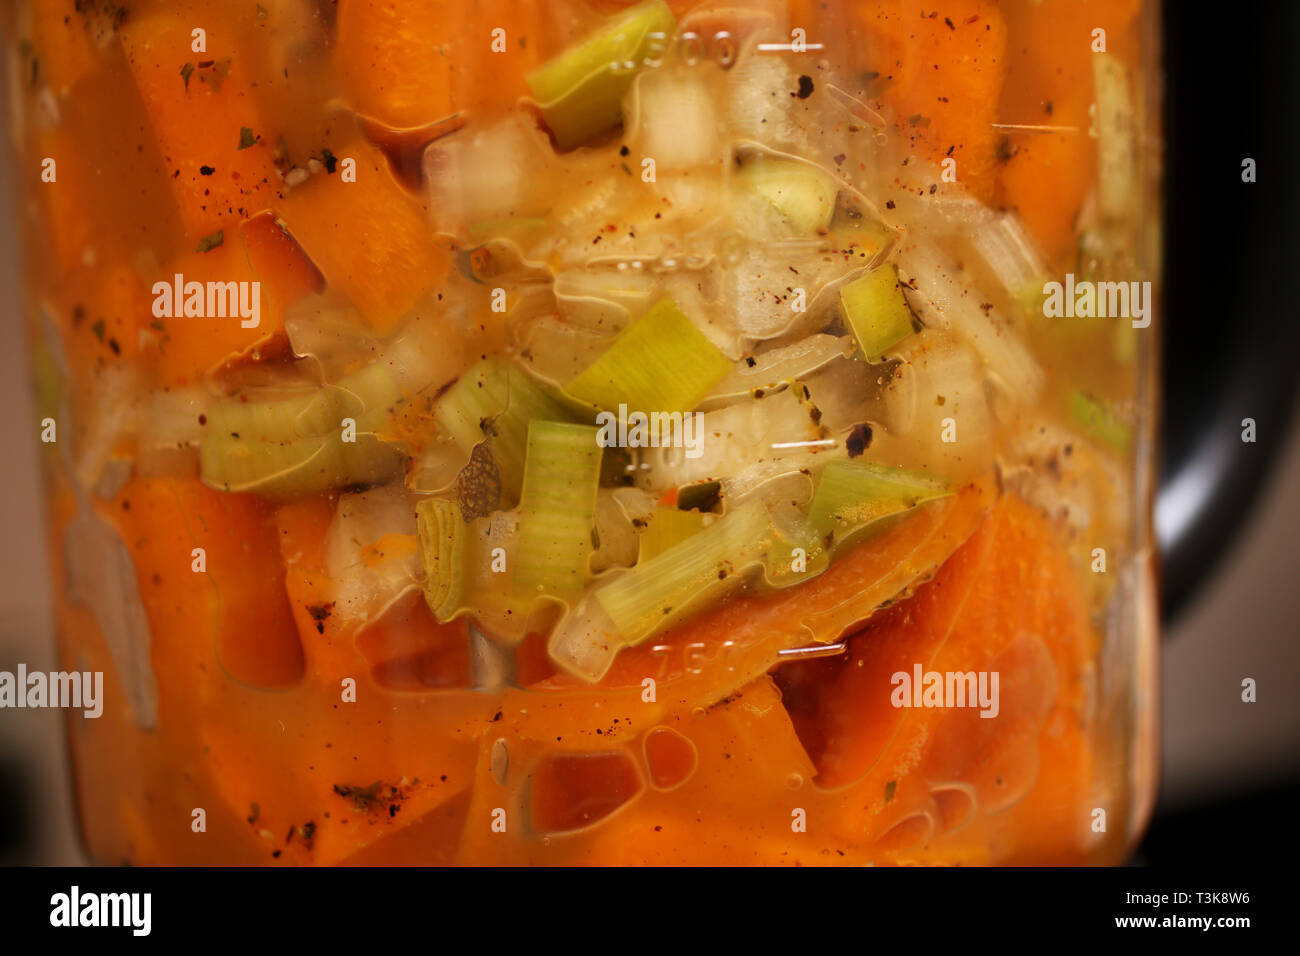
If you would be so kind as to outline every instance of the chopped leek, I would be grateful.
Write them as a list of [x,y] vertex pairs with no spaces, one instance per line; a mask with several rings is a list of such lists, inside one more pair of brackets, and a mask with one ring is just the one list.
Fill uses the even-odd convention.
[[887,264],[842,287],[839,292],[843,314],[868,362],[879,362],[890,348],[913,332],[912,316],[898,281],[897,268],[892,264]]
[[520,595],[525,601],[540,593],[568,600],[585,586],[589,556],[594,549],[592,538],[602,454],[595,427],[537,420],[528,425],[527,451],[520,503],[520,529],[514,576]]
[[707,528],[593,590],[556,628],[549,646],[551,656],[563,667],[590,680],[597,680],[605,674],[620,647],[638,644],[715,597],[718,591],[728,588],[744,571],[761,561],[772,540],[772,521],[765,507],[757,500],[711,523]]
[[452,440],[467,461],[475,446],[487,438],[498,467],[503,488],[511,498],[517,498],[523,480],[528,424],[532,420],[573,421],[577,413],[540,382],[505,358],[493,357],[481,361],[466,372],[436,403],[433,413],[438,429]]
[[903,512],[927,501],[952,494],[946,486],[920,473],[850,459],[836,459],[826,465],[820,477],[809,508],[808,520],[815,532],[833,544],[842,544],[846,539],[876,520]]
[[700,532],[709,520],[715,520],[698,511],[686,511],[673,507],[660,507],[655,509],[639,538],[638,564],[642,564]]
[[766,200],[799,234],[814,234],[828,230],[835,210],[838,185],[829,175],[811,164],[794,160],[767,156],[751,156],[742,165],[737,175],[737,184]]
[[646,0],[608,21],[603,27],[527,76],[527,82],[560,148],[569,150],[595,135],[620,123],[622,100],[638,71],[666,47],[675,25],[673,13],[663,0]]
[[278,498],[314,493],[343,486],[379,484],[401,473],[402,455],[397,449],[365,434],[358,434],[355,441],[343,441],[341,432],[286,441],[257,440],[229,434],[211,434],[205,437],[200,447],[200,471],[203,482],[226,492],[255,492],[267,497]]
[[463,521],[459,506],[454,502],[439,498],[425,498],[416,505],[417,526],[426,575],[424,592],[429,608],[440,621],[449,621],[462,606],[473,526]]
[[1106,444],[1120,451],[1127,451],[1132,439],[1131,428],[1103,403],[1082,391],[1074,391],[1070,398],[1070,410],[1072,418],[1089,434],[1093,435]]
[[575,398],[609,411],[618,411],[620,406],[643,413],[685,411],[693,409],[732,368],[732,364],[705,337],[688,317],[669,299],[662,299],[621,332],[607,351],[568,384],[565,391]]

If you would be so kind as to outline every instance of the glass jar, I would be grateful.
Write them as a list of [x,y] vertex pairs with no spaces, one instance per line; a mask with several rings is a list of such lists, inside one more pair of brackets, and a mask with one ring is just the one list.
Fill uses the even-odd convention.
[[910,3],[491,1],[475,3],[274,0],[233,7],[139,1],[112,5],[21,3],[7,10],[14,160],[21,173],[26,322],[38,399],[61,667],[104,675],[103,715],[68,718],[81,830],[93,861],[140,864],[1040,864],[1121,862],[1142,829],[1153,797],[1156,630],[1150,530],[1158,257],[1158,67],[1153,4],[964,0],[922,17]]

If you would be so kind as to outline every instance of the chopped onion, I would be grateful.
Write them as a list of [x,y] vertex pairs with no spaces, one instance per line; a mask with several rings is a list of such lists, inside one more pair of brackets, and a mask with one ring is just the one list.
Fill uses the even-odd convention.
[[[802,389],[795,386],[760,398],[744,401],[713,411],[702,413],[702,425],[693,435],[698,444],[694,451],[683,447],[651,448],[644,451],[637,469],[637,485],[656,491],[701,481],[719,479],[736,474],[756,463],[795,457],[823,447],[822,431],[817,423],[815,407],[801,398]],[[698,457],[688,457],[687,451],[698,452]]]
[[344,621],[366,621],[376,617],[405,591],[419,585],[421,562],[413,503],[399,484],[392,484],[360,493],[341,495],[325,541],[326,571],[334,586],[335,613]]
[[1021,301],[1040,292],[1047,270],[1036,243],[1016,212],[1007,212],[975,227],[970,233],[970,241],[988,267],[996,281],[1012,300]]
[[899,257],[900,275],[905,271],[905,292],[914,311],[923,324],[931,328],[951,329],[971,344],[985,361],[992,377],[1015,399],[1029,404],[1036,398],[1044,383],[1044,373],[1033,356],[1011,327],[1001,320],[996,311],[958,266],[933,243],[918,240],[909,243]]
[[626,143],[638,164],[643,157],[653,158],[657,170],[675,170],[720,163],[725,159],[725,147],[720,134],[720,123],[714,107],[716,97],[700,70],[682,67],[642,71],[634,81],[625,104]]
[[983,472],[991,461],[994,425],[985,390],[984,377],[978,358],[970,348],[952,336],[927,329],[911,338],[901,356],[902,360],[885,391],[886,424],[890,432],[902,441],[909,458],[897,463],[921,468],[952,481]]
[[556,181],[555,171],[559,163],[545,137],[528,119],[518,116],[478,130],[472,126],[432,142],[423,156],[423,172],[438,231],[463,238],[478,223],[500,219],[544,216],[554,193],[546,184]]
[[841,357],[852,354],[855,347],[851,337],[818,333],[784,346],[773,348],[738,363],[732,373],[721,381],[698,407],[705,412],[751,394],[755,388],[772,388],[783,383],[803,379]]

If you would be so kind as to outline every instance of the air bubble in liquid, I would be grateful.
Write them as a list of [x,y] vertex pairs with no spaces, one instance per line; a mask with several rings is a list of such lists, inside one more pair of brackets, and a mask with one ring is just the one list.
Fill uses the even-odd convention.
[[789,790],[797,790],[801,788],[805,782],[803,776],[796,772],[791,772],[786,779],[786,785]]

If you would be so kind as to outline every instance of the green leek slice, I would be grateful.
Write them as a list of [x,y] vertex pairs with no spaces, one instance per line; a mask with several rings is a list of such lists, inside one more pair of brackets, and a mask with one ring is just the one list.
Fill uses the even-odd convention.
[[438,620],[445,622],[450,620],[463,605],[466,588],[466,576],[473,526],[464,521],[459,507],[454,501],[438,498],[425,498],[416,504],[417,528],[426,575],[424,593],[428,606]]
[[828,230],[835,210],[838,186],[829,175],[811,164],[788,159],[765,156],[752,156],[745,161],[736,175],[736,184],[766,200],[800,234],[813,235]]
[[687,411],[695,407],[732,368],[732,364],[670,299],[662,299],[621,332],[606,351],[566,386],[566,393],[579,400],[609,411],[618,411],[620,406],[641,413]]
[[891,347],[913,333],[912,315],[899,284],[896,267],[892,263],[881,267],[841,287],[839,294],[844,317],[850,327],[862,353],[868,362],[879,362]]
[[830,546],[840,545],[865,527],[881,519],[904,512],[925,502],[953,494],[947,486],[923,474],[902,469],[848,459],[835,459],[825,466],[818,481],[809,509],[808,521],[814,531]]
[[566,150],[621,122],[622,101],[636,75],[647,61],[666,48],[675,26],[674,14],[663,0],[647,0],[614,17],[594,33],[532,72],[526,80],[559,147]]
[[590,426],[534,420],[528,427],[526,460],[519,508],[520,522],[518,549],[515,561],[515,578],[520,597],[526,601],[543,594],[568,601],[585,586],[589,559],[593,549],[593,531],[603,448],[597,442],[598,429]]
[[1090,435],[1119,451],[1126,451],[1131,443],[1132,437],[1131,428],[1103,403],[1082,391],[1075,390],[1070,396],[1070,410],[1072,418]]
[[499,470],[503,489],[516,500],[523,482],[528,425],[532,420],[573,421],[579,417],[577,410],[548,388],[504,357],[495,356],[480,361],[463,375],[436,403],[433,414],[440,431],[452,440],[467,462],[475,446],[486,438]]
[[268,441],[210,432],[200,445],[200,475],[209,486],[228,492],[255,492],[269,498],[283,498],[313,493],[350,485],[374,485],[389,480],[401,472],[403,457],[399,450],[368,435],[358,434],[355,441],[343,441],[340,430],[332,434],[311,436],[288,441]]
[[675,507],[656,507],[638,539],[638,564],[642,564],[702,531],[709,519],[699,511],[684,511]]

